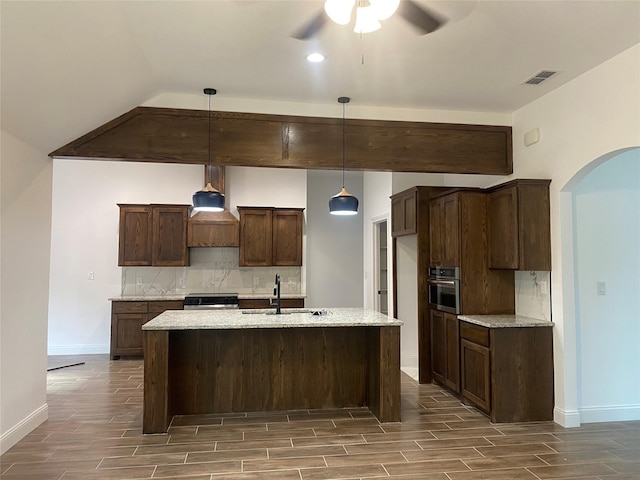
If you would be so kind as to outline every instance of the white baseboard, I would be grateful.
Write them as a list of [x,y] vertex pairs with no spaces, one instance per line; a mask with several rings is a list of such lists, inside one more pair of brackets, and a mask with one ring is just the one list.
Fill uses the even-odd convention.
[[77,355],[100,354],[108,354],[110,351],[110,344],[86,344],[82,345],[48,345],[48,355]]
[[555,407],[553,413],[554,418],[554,422],[566,428],[572,428],[579,427],[581,423],[580,413],[576,410],[566,411],[558,407]]
[[44,404],[21,421],[16,425],[0,436],[0,455],[3,454],[37,427],[48,419],[48,405]]
[[413,367],[401,367],[401,371],[408,375],[413,379],[417,381],[419,381],[418,370],[417,368]]
[[588,407],[579,408],[581,423],[593,423],[619,421],[631,421],[640,420],[640,405],[616,405],[612,406]]

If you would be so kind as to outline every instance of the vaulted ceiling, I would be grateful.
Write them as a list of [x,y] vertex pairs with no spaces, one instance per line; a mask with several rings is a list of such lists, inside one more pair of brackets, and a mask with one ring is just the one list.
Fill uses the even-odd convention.
[[[216,86],[220,96],[328,104],[343,94],[362,105],[511,113],[640,41],[640,1],[488,1],[420,1],[416,2],[447,20],[443,27],[429,35],[420,35],[398,14],[383,22],[381,30],[360,36],[349,27],[330,23],[310,41],[295,40],[291,35],[322,10],[323,1],[237,0],[188,1],[0,1],[1,40],[1,128],[47,152],[49,152],[161,93],[200,94],[203,87]],[[560,72],[538,86],[522,85],[529,77],[546,68]],[[304,57],[315,49],[325,54],[328,60],[319,64],[308,63]]]

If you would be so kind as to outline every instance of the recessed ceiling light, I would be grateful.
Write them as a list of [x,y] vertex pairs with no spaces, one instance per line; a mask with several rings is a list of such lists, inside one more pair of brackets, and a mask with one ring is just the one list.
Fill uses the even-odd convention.
[[325,56],[320,53],[311,53],[306,57],[309,62],[317,63],[322,62],[325,60]]

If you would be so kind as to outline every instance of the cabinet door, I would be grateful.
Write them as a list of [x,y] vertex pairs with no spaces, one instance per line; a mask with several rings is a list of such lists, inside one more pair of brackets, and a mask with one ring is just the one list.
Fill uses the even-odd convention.
[[272,227],[273,231],[272,250],[272,265],[279,266],[302,266],[303,214],[301,210],[275,209],[272,213]]
[[444,315],[442,312],[435,310],[430,310],[431,330],[431,357],[433,377],[437,383],[444,385],[445,379],[445,368],[446,370],[445,359],[446,344],[445,335],[445,324]]
[[429,206],[429,211],[430,217],[429,221],[430,259],[430,266],[442,266],[442,230],[443,226],[442,221],[442,203],[440,199],[430,201]]
[[189,265],[189,257],[187,245],[187,233],[188,207],[184,206],[152,206],[153,218],[153,257],[152,264],[155,266],[184,266]]
[[471,401],[479,408],[487,413],[490,413],[490,353],[489,348],[462,339],[460,343],[461,353],[461,385],[463,397]]
[[147,322],[147,313],[130,313],[128,314],[113,314],[111,328],[111,354],[112,358],[116,358],[122,355],[143,355],[142,344],[142,325]]
[[270,266],[272,263],[272,209],[265,209],[239,208],[240,216],[240,238],[239,261],[239,266]]
[[442,229],[441,260],[443,266],[454,267],[459,266],[459,251],[460,247],[459,236],[459,221],[458,196],[454,194],[442,198]]
[[403,205],[402,198],[395,198],[391,200],[391,220],[392,226],[391,233],[392,237],[395,237],[403,235]]
[[405,235],[417,233],[417,191],[413,190],[402,197],[403,211],[402,217],[403,219],[403,234]]
[[119,222],[119,247],[118,266],[147,266],[152,264],[152,215],[150,206],[136,205],[120,205]]
[[519,261],[518,200],[518,191],[516,186],[490,193],[487,200],[488,246],[488,268],[505,269],[519,269]]
[[456,315],[444,313],[444,330],[446,347],[445,352],[445,374],[444,385],[456,393],[460,394],[460,371],[459,322]]

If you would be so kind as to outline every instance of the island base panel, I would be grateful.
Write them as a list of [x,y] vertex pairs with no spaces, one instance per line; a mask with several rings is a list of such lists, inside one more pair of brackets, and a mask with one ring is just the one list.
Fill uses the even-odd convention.
[[143,434],[162,433],[167,431],[171,418],[168,411],[168,389],[169,331],[152,330],[143,332],[144,368],[144,385]]
[[[156,380],[148,386],[160,385],[160,377],[166,376],[165,402],[168,414],[163,422],[163,411],[158,409],[159,400],[147,396],[147,351],[145,351],[145,411],[143,432],[156,434],[156,425],[168,424],[172,415],[335,408],[368,406],[381,421],[399,421],[400,411],[399,327],[332,327],[328,328],[303,328],[200,330],[174,330],[168,332],[168,364],[149,363],[149,367],[160,371],[148,375]],[[147,347],[159,347],[159,344],[148,342]],[[152,410],[147,416],[147,407]]]

